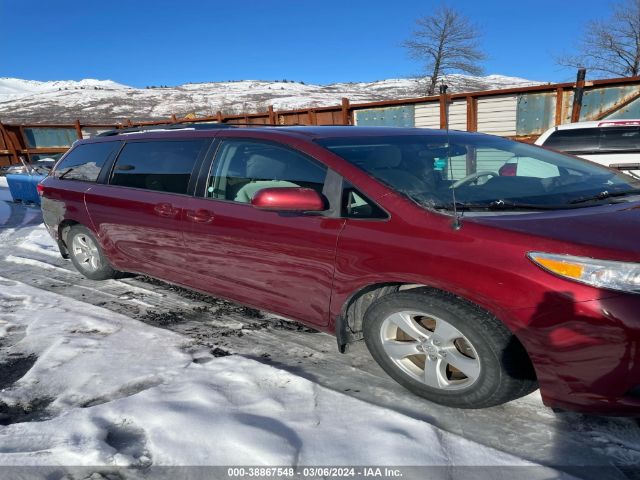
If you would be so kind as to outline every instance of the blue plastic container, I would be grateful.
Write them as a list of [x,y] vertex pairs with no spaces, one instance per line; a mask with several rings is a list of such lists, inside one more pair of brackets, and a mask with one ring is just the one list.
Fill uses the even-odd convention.
[[40,205],[40,197],[37,191],[37,186],[40,181],[46,177],[45,175],[33,174],[35,175],[21,174],[7,174],[6,176],[9,189],[14,202],[31,203],[38,205]]

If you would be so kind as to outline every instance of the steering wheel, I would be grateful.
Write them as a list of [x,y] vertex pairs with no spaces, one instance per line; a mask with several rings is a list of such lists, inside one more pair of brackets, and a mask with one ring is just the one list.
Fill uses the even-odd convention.
[[464,185],[471,183],[482,177],[488,176],[495,177],[499,176],[499,173],[491,171],[486,170],[484,171],[478,171],[468,175],[457,181],[452,184],[449,188],[457,188]]

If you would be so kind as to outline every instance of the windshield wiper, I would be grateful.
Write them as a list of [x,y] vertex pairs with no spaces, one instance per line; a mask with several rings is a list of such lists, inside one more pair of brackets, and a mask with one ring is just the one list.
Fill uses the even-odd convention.
[[[509,200],[498,199],[485,203],[474,203],[456,202],[456,208],[459,210],[471,210],[475,209],[484,210],[556,210],[568,207],[566,205],[552,204],[554,205],[532,204],[509,201]],[[432,204],[427,206],[436,209],[453,209],[453,203],[446,204]]]
[[634,189],[632,190],[627,190],[616,192],[611,192],[607,190],[602,191],[595,195],[588,196],[575,199],[568,202],[570,204],[576,204],[589,202],[594,201],[598,201],[605,200],[612,197],[617,197],[631,195],[640,195],[640,189]]

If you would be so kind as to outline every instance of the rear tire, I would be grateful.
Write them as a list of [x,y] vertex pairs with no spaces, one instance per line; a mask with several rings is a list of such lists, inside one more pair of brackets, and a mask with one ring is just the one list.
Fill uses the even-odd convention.
[[92,232],[87,228],[81,225],[73,225],[67,234],[66,243],[70,259],[78,271],[88,278],[94,280],[101,280],[112,279],[120,277],[122,273],[112,268],[105,255],[98,241]]
[[511,332],[496,318],[463,300],[443,292],[424,289],[388,294],[374,302],[365,314],[364,329],[365,342],[374,359],[391,377],[410,391],[435,403],[451,407],[476,409],[498,405],[516,399],[538,389],[534,370],[523,347]]

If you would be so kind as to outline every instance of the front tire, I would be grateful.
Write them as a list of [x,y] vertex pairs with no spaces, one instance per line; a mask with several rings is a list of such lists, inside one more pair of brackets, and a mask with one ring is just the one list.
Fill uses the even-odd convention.
[[75,225],[68,231],[66,243],[70,259],[78,271],[88,278],[94,280],[103,280],[117,278],[122,274],[111,267],[98,241],[89,229],[81,225]]
[[458,408],[483,408],[501,404],[532,392],[537,388],[534,371],[523,347],[511,332],[496,318],[463,300],[442,292],[425,289],[418,289],[384,296],[372,304],[365,314],[364,335],[367,347],[378,364],[396,381],[414,393],[435,403]]

